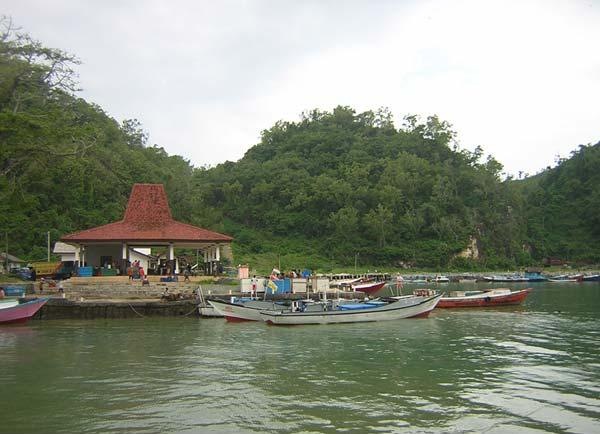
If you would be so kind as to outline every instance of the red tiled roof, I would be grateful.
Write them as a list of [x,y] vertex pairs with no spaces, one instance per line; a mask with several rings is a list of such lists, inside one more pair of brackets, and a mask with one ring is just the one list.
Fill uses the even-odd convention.
[[185,242],[230,242],[233,237],[175,221],[172,217],[168,202],[166,193],[162,184],[134,184],[125,213],[124,219],[120,221],[63,236],[60,241],[70,242],[113,241],[162,241]]

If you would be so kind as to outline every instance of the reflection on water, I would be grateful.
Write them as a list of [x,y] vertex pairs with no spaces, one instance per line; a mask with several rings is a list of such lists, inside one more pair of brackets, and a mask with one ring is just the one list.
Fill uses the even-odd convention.
[[377,323],[321,326],[271,327],[257,323],[229,324],[221,320],[193,318],[31,322],[27,327],[0,328],[0,408],[4,409],[0,432],[270,432],[558,432],[600,432],[600,365],[598,361],[600,284],[537,286],[523,306],[485,310],[436,310],[428,318]]

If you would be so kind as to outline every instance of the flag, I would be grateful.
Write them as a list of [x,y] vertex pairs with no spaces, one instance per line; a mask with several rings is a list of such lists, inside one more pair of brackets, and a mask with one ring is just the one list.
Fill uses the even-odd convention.
[[270,279],[267,285],[271,290],[273,294],[277,292],[278,288],[276,284],[271,280]]

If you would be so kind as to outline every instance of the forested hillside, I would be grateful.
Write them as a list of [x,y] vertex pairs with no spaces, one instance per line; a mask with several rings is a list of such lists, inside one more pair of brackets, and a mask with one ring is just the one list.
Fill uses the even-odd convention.
[[357,253],[362,262],[373,264],[395,264],[406,263],[433,266],[447,266],[455,255],[465,248],[471,236],[475,236],[486,251],[492,254],[486,261],[497,261],[513,254],[519,242],[506,237],[506,232],[522,237],[523,226],[517,214],[507,214],[507,209],[514,201],[510,184],[499,180],[500,165],[492,157],[481,162],[481,149],[473,153],[455,147],[451,126],[433,116],[423,123],[409,116],[401,128],[397,129],[387,111],[356,113],[349,107],[337,107],[332,113],[316,111],[305,114],[299,122],[281,122],[264,132],[261,143],[250,149],[241,161],[196,174],[199,184],[206,185],[202,200],[206,205],[222,212],[241,242],[243,251],[261,253],[266,248],[277,248],[278,241],[285,251],[311,252],[339,263],[354,263]]
[[581,146],[571,153],[570,159],[563,159],[557,167],[545,171],[539,175],[519,182],[522,196],[526,198],[527,242],[532,246],[534,258],[557,258],[562,260],[589,263],[600,263],[600,142],[591,146]]
[[[239,162],[228,162],[213,168],[195,168],[181,156],[170,156],[160,146],[150,146],[142,126],[135,119],[118,123],[95,105],[77,97],[76,58],[60,50],[50,49],[11,28],[10,20],[4,18],[0,46],[0,225],[12,254],[31,260],[45,258],[47,230],[55,241],[63,234],[121,219],[133,182],[164,183],[175,219],[234,235],[235,262],[274,264],[281,260],[283,266],[326,269],[337,266],[395,267],[408,264],[420,267],[505,268],[539,263],[548,256],[576,261],[599,262],[600,145],[580,147],[569,159],[533,178],[516,181],[501,178],[502,166],[479,148],[472,152],[459,148],[450,125],[434,116],[423,121],[409,115],[397,126],[386,109],[356,113],[351,107],[338,107],[329,112],[315,110],[304,114],[298,122],[279,122],[263,132],[261,140]],[[474,243],[480,256],[472,259],[456,255]]]

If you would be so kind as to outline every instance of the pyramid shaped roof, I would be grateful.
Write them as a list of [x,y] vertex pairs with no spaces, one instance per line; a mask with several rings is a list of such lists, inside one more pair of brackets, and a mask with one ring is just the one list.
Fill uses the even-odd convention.
[[78,243],[119,241],[120,242],[170,242],[189,243],[228,242],[232,241],[232,237],[205,229],[176,221],[172,217],[168,202],[166,193],[162,184],[134,184],[129,199],[123,220],[62,236],[61,241]]

